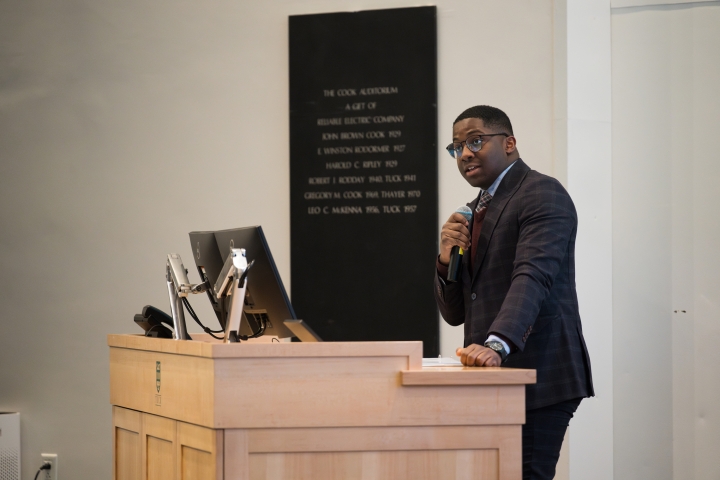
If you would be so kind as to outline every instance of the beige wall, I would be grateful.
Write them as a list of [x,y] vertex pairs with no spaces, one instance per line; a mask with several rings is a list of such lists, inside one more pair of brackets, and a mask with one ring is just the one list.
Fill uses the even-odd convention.
[[620,9],[613,10],[613,287],[615,426],[615,478],[619,480],[643,478],[664,479],[717,479],[720,475],[717,453],[720,449],[720,379],[718,375],[720,332],[720,215],[717,207],[720,202],[718,153],[720,149],[720,55],[720,3]]
[[[36,471],[40,452],[58,452],[63,478],[110,478],[110,435],[106,333],[136,332],[131,318],[144,304],[168,305],[163,277],[165,254],[175,251],[190,261],[187,231],[263,224],[282,277],[289,283],[288,107],[287,16],[294,14],[409,6],[411,1],[141,2],[137,1],[15,0],[0,3],[0,367],[0,409],[22,411],[24,479]],[[536,170],[553,173],[553,18],[551,1],[520,0],[504,1],[438,1],[439,97],[440,146],[449,142],[451,122],[460,111],[473,104],[488,103],[504,108],[513,120],[522,155]],[[439,148],[441,218],[475,195],[458,174],[451,159]],[[443,328],[443,349],[453,351],[463,338],[460,329]],[[203,298],[193,299],[201,317],[211,318]]]
[[[56,0],[0,1],[0,272],[0,409],[23,412],[23,478],[32,478],[42,452],[59,452],[63,478],[110,478],[110,419],[106,333],[136,332],[130,317],[145,304],[168,305],[163,282],[164,256],[173,250],[190,260],[187,231],[263,224],[282,276],[289,283],[287,15],[408,6],[410,1],[157,2]],[[504,108],[513,120],[523,158],[535,169],[558,176],[567,184],[581,215],[578,242],[578,291],[599,397],[583,403],[571,429],[570,474],[577,479],[651,478],[718,478],[714,454],[720,446],[717,403],[718,281],[717,167],[718,137],[718,4],[613,9],[611,29],[609,0],[506,1],[438,0],[440,220],[474,195],[444,151],[453,118],[468,105],[487,102]],[[442,326],[442,352],[449,355],[462,340],[461,329]],[[610,155],[610,29],[612,33],[612,166]],[[193,299],[202,318],[211,317],[205,301]]]

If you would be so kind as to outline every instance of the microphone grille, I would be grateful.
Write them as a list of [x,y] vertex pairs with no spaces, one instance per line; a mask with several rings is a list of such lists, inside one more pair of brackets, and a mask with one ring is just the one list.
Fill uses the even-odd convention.
[[456,213],[460,213],[461,214],[465,217],[468,222],[472,222],[473,215],[472,211],[468,206],[464,205],[462,206],[461,206],[456,209]]

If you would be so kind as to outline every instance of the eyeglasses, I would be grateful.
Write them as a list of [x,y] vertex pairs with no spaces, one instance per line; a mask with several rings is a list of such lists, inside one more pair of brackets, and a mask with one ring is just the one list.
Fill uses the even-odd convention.
[[468,137],[465,141],[453,143],[447,146],[446,149],[451,156],[456,159],[461,158],[463,150],[463,145],[464,143],[471,152],[478,152],[482,147],[483,143],[482,137],[487,136],[494,136],[501,135],[508,137],[509,135],[505,133],[497,133],[493,134],[485,134]]

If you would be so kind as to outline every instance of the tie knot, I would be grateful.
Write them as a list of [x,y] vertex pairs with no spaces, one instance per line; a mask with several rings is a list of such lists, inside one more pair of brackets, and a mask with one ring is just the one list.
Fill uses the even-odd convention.
[[481,196],[476,207],[476,212],[478,212],[483,208],[488,206],[492,198],[492,194],[491,196],[487,191],[484,191]]

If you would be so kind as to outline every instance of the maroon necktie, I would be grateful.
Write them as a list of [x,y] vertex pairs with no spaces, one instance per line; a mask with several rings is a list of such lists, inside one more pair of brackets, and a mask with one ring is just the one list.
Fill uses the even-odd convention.
[[492,199],[492,196],[486,191],[484,191],[481,196],[475,209],[475,213],[473,216],[473,225],[470,254],[471,266],[471,271],[474,272],[475,248],[479,241],[480,234],[482,225],[487,211],[487,207]]

